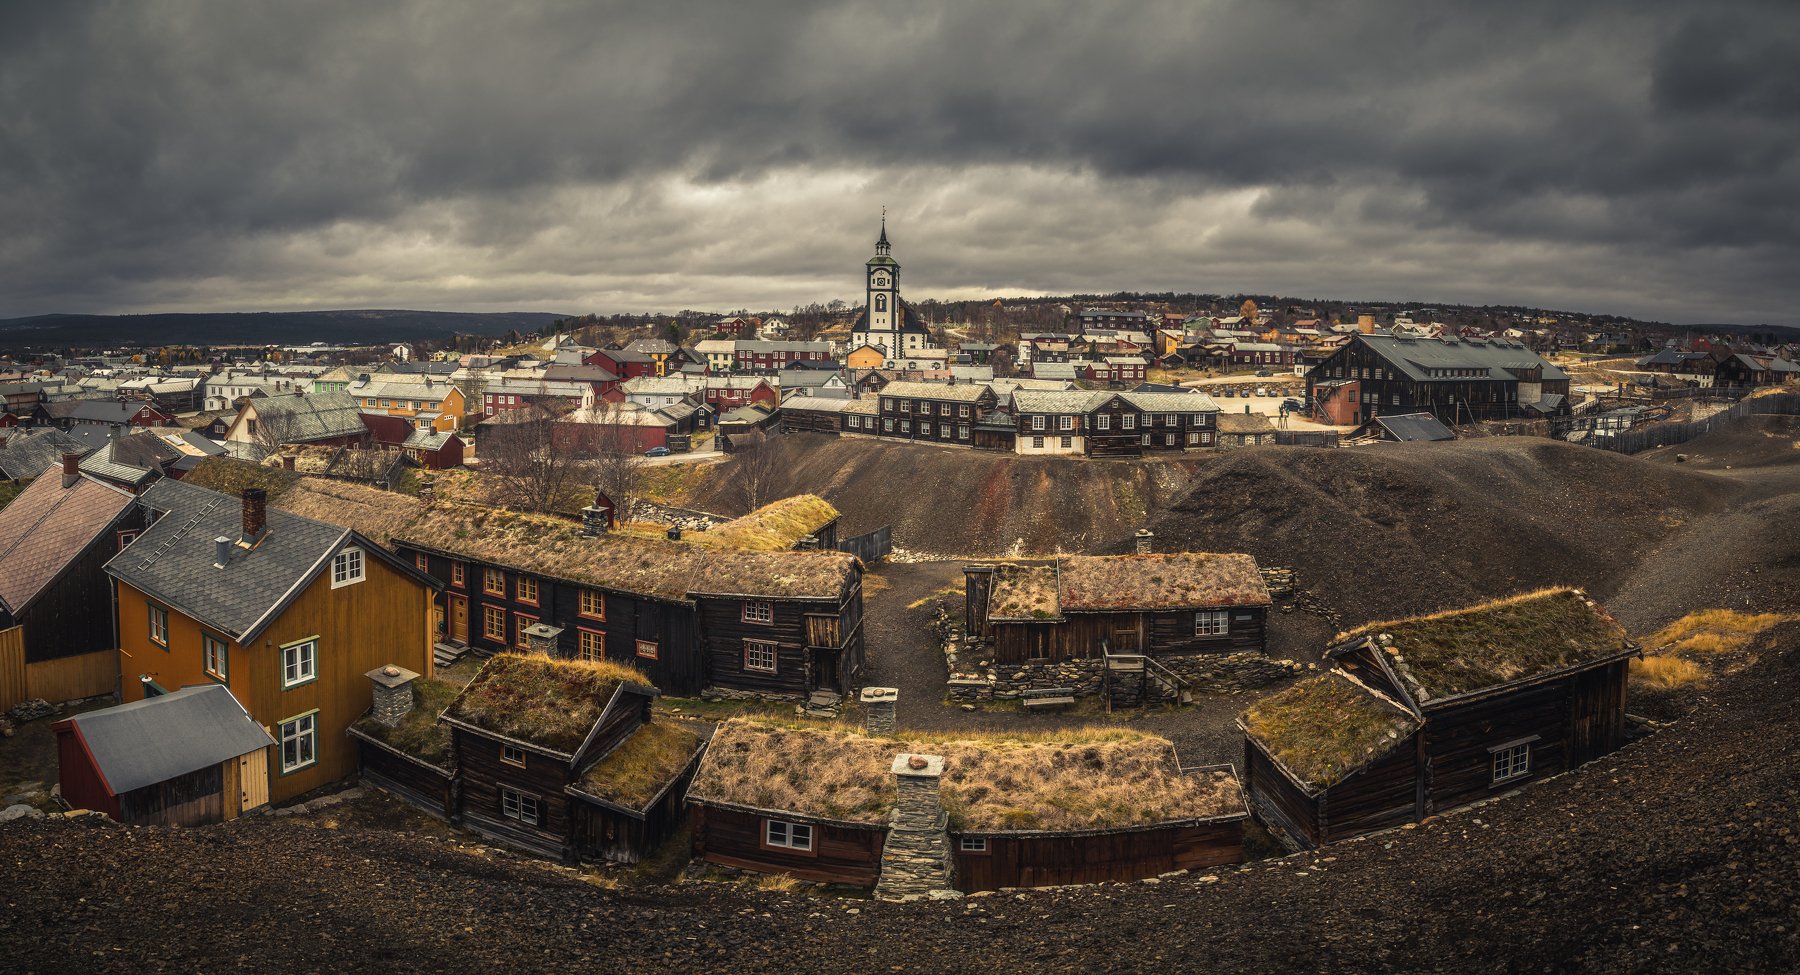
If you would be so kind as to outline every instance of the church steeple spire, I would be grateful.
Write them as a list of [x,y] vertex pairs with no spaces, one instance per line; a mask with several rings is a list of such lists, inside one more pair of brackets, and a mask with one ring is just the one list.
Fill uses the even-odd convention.
[[885,205],[882,210],[880,234],[876,246],[876,250],[877,256],[890,256],[891,246],[886,235],[885,224]]

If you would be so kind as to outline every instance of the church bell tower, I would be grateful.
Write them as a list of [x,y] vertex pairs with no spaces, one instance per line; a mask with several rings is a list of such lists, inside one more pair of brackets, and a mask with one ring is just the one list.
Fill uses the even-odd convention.
[[[876,255],[866,263],[866,295],[868,315],[868,328],[870,333],[894,333],[899,331],[900,322],[898,277],[900,266],[891,256],[891,246],[886,235],[884,211],[880,235],[876,244]],[[888,351],[890,355],[898,355],[898,350],[890,345]]]

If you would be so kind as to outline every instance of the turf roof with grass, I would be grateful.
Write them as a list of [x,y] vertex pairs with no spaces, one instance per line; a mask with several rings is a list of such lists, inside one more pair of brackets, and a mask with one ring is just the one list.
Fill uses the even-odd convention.
[[573,757],[622,684],[629,683],[650,687],[650,680],[634,668],[607,661],[560,660],[538,655],[503,653],[492,656],[445,712],[446,717],[483,730]]
[[1066,556],[1049,566],[997,565],[987,612],[991,621],[1051,621],[1063,619],[1068,612],[1158,612],[1208,608],[1269,606],[1271,599],[1254,558],[1246,554],[1164,553],[1108,556]]
[[908,752],[938,755],[945,759],[940,795],[954,831],[990,833],[1123,829],[1242,814],[1246,811],[1236,778],[1222,770],[1181,773],[1174,747],[1168,740],[1121,729],[1091,729],[1016,736],[916,735],[903,739],[871,737],[845,727],[789,727],[740,718],[719,725],[688,793],[692,799],[871,826],[884,826],[897,798],[891,768],[894,757]]
[[1045,621],[1062,619],[1057,601],[1056,566],[1006,564],[995,567],[988,605],[988,619],[996,621]]
[[488,562],[513,570],[611,590],[683,602],[696,592],[769,598],[836,600],[853,584],[858,560],[848,553],[824,551],[742,551],[654,539],[608,535],[597,538],[583,536],[577,523],[559,518],[454,502],[423,503],[417,499],[356,484],[304,478],[273,500],[281,510],[354,529],[385,544],[402,543],[447,555]]
[[1294,778],[1313,793],[1335,785],[1356,770],[1388,753],[1409,737],[1421,724],[1410,711],[1362,686],[1338,670],[1293,685],[1258,702],[1240,717],[1240,727]]
[[1469,607],[1400,620],[1370,623],[1340,636],[1339,644],[1365,638],[1373,640],[1419,703],[1473,692],[1618,655],[1630,646],[1624,629],[1613,617],[1578,589],[1557,588],[1534,591]]
[[705,547],[755,551],[780,551],[790,549],[840,517],[840,512],[823,499],[810,494],[787,497],[763,506],[743,516],[691,536],[691,543]]
[[403,753],[436,766],[445,767],[449,758],[451,729],[438,721],[438,717],[456,698],[461,689],[461,685],[431,678],[420,677],[411,683],[413,707],[395,726],[390,728],[366,716],[354,723],[354,727],[361,733]]
[[688,766],[701,746],[700,736],[680,722],[656,721],[638,727],[626,740],[587,771],[572,789],[625,808],[642,811]]

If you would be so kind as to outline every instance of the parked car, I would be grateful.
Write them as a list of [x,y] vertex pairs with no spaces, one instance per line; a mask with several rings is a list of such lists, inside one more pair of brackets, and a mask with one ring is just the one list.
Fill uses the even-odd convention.
[[1269,377],[1273,376],[1273,372],[1270,370],[1265,369],[1257,371],[1256,376],[1261,377]]
[[670,449],[666,446],[657,446],[651,448],[645,452],[645,457],[665,457],[671,454]]
[[1305,405],[1302,400],[1295,398],[1287,398],[1283,404],[1289,411],[1304,411]]

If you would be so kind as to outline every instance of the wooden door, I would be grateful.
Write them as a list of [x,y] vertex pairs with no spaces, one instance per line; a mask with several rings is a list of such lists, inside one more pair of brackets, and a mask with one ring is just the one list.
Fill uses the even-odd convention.
[[1123,617],[1114,619],[1111,645],[1114,653],[1140,653],[1143,647],[1137,617]]
[[269,800],[268,748],[262,748],[240,757],[238,767],[239,811],[247,812],[267,804]]
[[468,605],[466,597],[452,595],[448,597],[450,612],[450,620],[448,630],[449,639],[455,643],[466,644],[468,639]]

